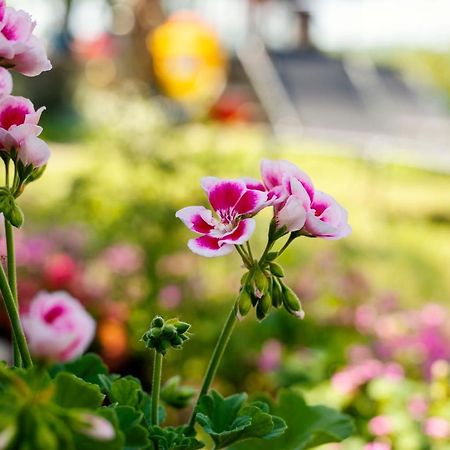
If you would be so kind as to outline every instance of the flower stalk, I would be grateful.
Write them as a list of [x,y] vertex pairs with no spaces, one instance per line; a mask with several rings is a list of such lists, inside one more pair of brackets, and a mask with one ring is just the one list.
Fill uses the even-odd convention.
[[29,367],[33,365],[27,343],[23,330],[15,300],[3,267],[0,264],[0,290],[2,294],[6,309],[11,325],[14,337],[20,352],[24,368]]
[[[19,310],[18,298],[17,289],[17,279],[16,270],[15,253],[14,238],[12,226],[9,221],[5,219],[5,233],[7,249],[7,257],[8,279],[9,286],[14,299],[15,305],[18,312]],[[13,340],[13,362],[16,367],[21,367],[22,363],[22,358],[14,331],[12,336]]]
[[152,383],[152,406],[151,415],[152,425],[159,426],[159,402],[161,381],[162,371],[162,367],[163,355],[155,349],[154,354],[154,361]]
[[214,379],[224,353],[235,327],[237,319],[237,308],[236,303],[234,303],[223,327],[208,365],[200,391],[189,421],[187,429],[192,430],[195,424],[196,414],[197,407],[202,396],[207,394]]

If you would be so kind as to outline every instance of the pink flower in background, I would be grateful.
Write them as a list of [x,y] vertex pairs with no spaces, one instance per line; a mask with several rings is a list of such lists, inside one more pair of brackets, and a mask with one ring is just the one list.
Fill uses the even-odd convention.
[[369,422],[368,425],[370,432],[376,436],[383,436],[387,435],[392,432],[392,426],[391,419],[386,416],[381,415],[372,418]]
[[450,438],[450,421],[440,417],[434,416],[436,417],[431,417],[425,421],[424,428],[424,433],[428,436],[435,439],[445,439]]
[[44,276],[46,280],[52,288],[61,288],[66,286],[72,282],[76,278],[78,271],[76,262],[70,255],[62,253],[53,254],[45,266]]
[[305,224],[309,209],[314,196],[314,189],[313,184],[308,175],[293,164],[287,161],[282,160],[278,161],[262,160],[261,165],[261,173],[264,185],[268,192],[268,197],[274,205],[275,216],[278,227],[286,226],[289,232],[298,231],[302,229]]
[[80,303],[66,292],[61,291],[53,293],[41,292],[30,302],[29,312],[22,315],[22,321],[31,352],[34,356],[62,362],[71,360],[81,355],[87,348],[93,339],[96,327],[94,319],[90,316]]
[[51,69],[51,64],[47,57],[45,49],[43,45],[33,33],[36,24],[26,12],[9,7],[5,7],[5,0],[0,0],[0,64],[4,67],[8,68],[12,67],[17,71],[27,76],[36,76],[43,72]]
[[261,370],[265,372],[270,372],[278,369],[281,363],[282,351],[282,345],[279,341],[274,339],[270,339],[264,343],[258,362],[258,365]]
[[173,309],[177,307],[181,303],[182,299],[182,292],[179,286],[173,284],[165,286],[159,291],[159,303],[164,307],[168,309]]
[[249,188],[245,180],[221,180],[210,177],[202,179],[202,185],[206,192],[210,203],[219,218],[214,218],[211,211],[202,206],[194,206],[186,207],[178,211],[176,215],[187,227],[202,236],[188,241],[188,246],[193,252],[206,257],[214,257],[228,254],[233,251],[234,246],[243,244],[250,238],[255,228],[255,220],[249,217],[255,214],[267,204],[267,194],[261,190]]
[[0,67],[0,98],[11,94],[13,86],[13,82],[12,77],[10,73],[6,68]]
[[13,96],[7,96],[0,100],[0,151],[10,152],[15,150],[19,159],[26,165],[30,164],[35,167],[39,167],[47,163],[50,156],[50,151],[47,144],[37,136],[41,135],[42,129],[38,124],[42,111],[46,108],[42,107],[36,111],[31,101],[23,97]]
[[351,232],[351,228],[348,223],[348,213],[334,198],[327,194],[319,191],[315,191],[313,201],[307,215],[304,230],[304,232],[313,237],[320,237],[326,239],[332,239],[337,240],[348,236]]
[[102,255],[106,263],[113,272],[120,273],[125,275],[134,273],[141,269],[144,261],[144,258],[142,252],[139,247],[128,244],[116,244],[107,248]]

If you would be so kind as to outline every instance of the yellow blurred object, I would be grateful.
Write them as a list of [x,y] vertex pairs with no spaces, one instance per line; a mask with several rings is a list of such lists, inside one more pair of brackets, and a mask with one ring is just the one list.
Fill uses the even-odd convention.
[[197,15],[189,12],[177,12],[147,37],[147,47],[153,59],[154,70],[157,80],[167,95],[175,100],[184,104],[188,109],[198,112],[207,110],[217,99],[225,87],[227,61],[215,31]]

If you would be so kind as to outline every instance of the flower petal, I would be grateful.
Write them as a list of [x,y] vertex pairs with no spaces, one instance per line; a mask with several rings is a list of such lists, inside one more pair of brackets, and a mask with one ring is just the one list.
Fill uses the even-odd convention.
[[326,239],[340,239],[347,236],[351,233],[351,228],[348,222],[348,213],[332,196],[316,190],[314,201],[311,206],[311,209],[308,213],[305,226],[305,231],[313,236],[320,237]]
[[265,206],[267,206],[267,193],[259,190],[247,190],[241,197],[236,204],[233,209],[240,215],[253,213],[257,212]]
[[211,187],[215,184],[220,181],[220,179],[216,177],[210,176],[206,177],[203,177],[200,182],[201,186],[205,191],[206,192],[208,192]]
[[231,253],[233,250],[233,245],[219,245],[219,239],[214,237],[205,235],[195,239],[191,239],[188,243],[188,247],[192,252],[202,256],[209,257],[213,257],[222,256]]
[[245,177],[239,179],[245,183],[245,184],[247,188],[248,189],[264,191],[266,190],[265,187],[262,182],[256,179]]
[[279,228],[286,226],[288,231],[292,232],[301,230],[305,224],[307,213],[307,209],[305,209],[304,202],[299,198],[295,196],[290,196],[286,202],[283,206],[276,214],[276,221]]
[[26,138],[20,146],[18,154],[19,159],[26,165],[30,164],[34,167],[40,167],[44,165],[48,162],[51,153],[49,148],[46,142],[41,139],[31,135]]
[[270,190],[283,184],[283,178],[287,176],[295,178],[301,182],[312,201],[314,194],[314,187],[311,178],[304,172],[295,165],[286,160],[261,160],[261,173],[265,187]]
[[233,208],[246,190],[245,185],[242,181],[236,180],[220,180],[210,186],[208,192],[208,197],[211,205],[221,216],[223,218],[230,220],[228,216]]
[[255,229],[256,223],[254,219],[245,219],[240,221],[237,227],[231,232],[225,235],[219,239],[219,244],[227,244],[240,245],[244,243],[249,240]]
[[212,212],[204,207],[200,206],[189,206],[191,207],[186,207],[176,212],[176,217],[180,219],[189,229],[200,234],[207,234],[214,229],[215,221],[212,216]]

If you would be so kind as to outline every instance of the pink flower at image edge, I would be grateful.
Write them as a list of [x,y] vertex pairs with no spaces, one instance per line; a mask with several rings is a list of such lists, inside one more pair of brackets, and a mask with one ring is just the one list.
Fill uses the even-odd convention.
[[41,292],[30,302],[29,312],[22,315],[22,322],[31,352],[34,356],[49,360],[62,362],[71,360],[81,355],[87,348],[94,338],[96,326],[95,322],[80,303],[66,292],[61,291],[53,293]]

